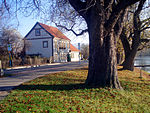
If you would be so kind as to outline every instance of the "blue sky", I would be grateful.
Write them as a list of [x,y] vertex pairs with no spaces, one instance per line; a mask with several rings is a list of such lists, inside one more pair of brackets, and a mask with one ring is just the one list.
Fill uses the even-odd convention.
[[30,17],[18,16],[19,23],[18,30],[23,37],[30,31],[37,21],[38,21],[40,20],[33,18],[31,15]]

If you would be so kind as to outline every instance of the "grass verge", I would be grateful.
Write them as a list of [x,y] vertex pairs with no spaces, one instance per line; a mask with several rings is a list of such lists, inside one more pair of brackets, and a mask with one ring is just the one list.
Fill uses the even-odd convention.
[[150,107],[150,81],[146,77],[148,73],[143,74],[144,78],[139,78],[139,71],[134,72],[126,71],[119,71],[118,73],[119,79],[124,89],[123,91],[118,90],[109,88],[88,88],[84,86],[84,82],[88,71],[86,67],[84,69],[68,71],[63,72],[59,73],[51,74],[45,76],[23,84],[11,92],[4,100],[0,101],[0,112],[3,113],[11,112],[24,113],[32,113],[36,112],[41,113],[45,112],[46,113],[55,113],[64,112],[78,113],[76,112],[86,113],[115,112],[119,113],[121,112],[130,113],[137,112],[142,113],[146,113],[150,112],[149,105]]

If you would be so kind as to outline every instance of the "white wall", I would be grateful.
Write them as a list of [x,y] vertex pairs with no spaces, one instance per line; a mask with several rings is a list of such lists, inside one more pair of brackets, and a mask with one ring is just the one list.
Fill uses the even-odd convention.
[[[31,43],[30,47],[27,49],[26,50],[26,54],[42,54],[42,57],[48,57],[52,56],[52,38],[50,39],[42,39],[32,40],[28,40],[30,44]],[[48,41],[48,48],[43,48],[43,41]]]
[[75,51],[71,51],[71,53],[72,55],[73,54],[73,58],[72,56],[71,54],[71,60],[72,61],[79,61],[79,52]]

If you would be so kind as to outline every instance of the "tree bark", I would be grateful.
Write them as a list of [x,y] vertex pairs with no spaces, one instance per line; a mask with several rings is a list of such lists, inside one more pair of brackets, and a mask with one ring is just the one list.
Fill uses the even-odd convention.
[[123,69],[126,70],[128,70],[133,71],[134,69],[134,62],[137,51],[138,50],[133,50],[129,52],[128,53],[125,57],[125,59],[122,65],[123,65]]
[[[114,38],[112,34],[114,33],[109,33],[109,35],[105,37],[103,35],[102,37],[100,33],[97,33],[98,30],[101,30],[99,29],[95,30],[94,32],[89,31],[89,35],[91,43],[90,44],[90,48],[89,65],[89,69],[88,76],[86,82],[86,84],[96,86],[108,87],[117,88],[121,88],[120,84],[117,77],[117,66],[115,46]],[[92,34],[95,34],[98,35],[93,38]],[[93,39],[96,38],[98,39]]]
[[[89,67],[88,76],[86,82],[87,85],[97,86],[106,87],[110,87],[114,88],[121,89],[121,86],[118,80],[117,73],[117,68],[116,49],[116,40],[114,36],[114,31],[113,29],[105,30],[104,26],[105,20],[103,17],[98,16],[98,14],[96,14],[94,10],[92,11],[91,11],[89,19],[87,19],[88,30],[89,34]],[[108,35],[105,35],[106,34]]]

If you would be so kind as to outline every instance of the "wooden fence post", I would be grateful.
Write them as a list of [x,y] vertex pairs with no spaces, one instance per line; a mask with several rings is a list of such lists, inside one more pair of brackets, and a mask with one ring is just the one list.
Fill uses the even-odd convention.
[[140,78],[142,78],[142,66],[140,69]]

